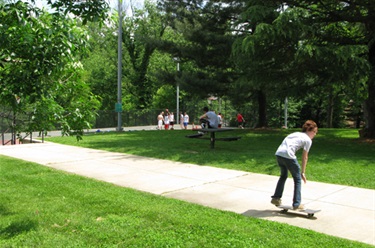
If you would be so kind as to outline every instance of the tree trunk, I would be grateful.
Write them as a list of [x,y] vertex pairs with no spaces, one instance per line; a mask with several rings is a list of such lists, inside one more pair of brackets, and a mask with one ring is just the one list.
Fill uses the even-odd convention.
[[360,131],[360,137],[365,138],[370,138],[374,139],[375,137],[375,44],[374,44],[370,47],[369,52],[369,60],[371,64],[372,70],[368,80],[368,97],[366,100],[364,105],[365,119],[366,124],[364,129]]
[[368,86],[368,97],[365,102],[365,120],[366,124],[364,129],[360,131],[360,137],[365,138],[375,138],[375,83],[375,79],[373,74],[369,79]]
[[260,89],[257,93],[258,97],[258,113],[259,117],[257,126],[255,126],[259,128],[262,127],[266,127],[268,126],[267,119],[267,114],[266,116],[267,110],[267,103],[266,94],[261,90]]
[[332,93],[330,93],[329,96],[327,110],[327,128],[332,128],[333,126],[333,117],[334,101],[334,97]]

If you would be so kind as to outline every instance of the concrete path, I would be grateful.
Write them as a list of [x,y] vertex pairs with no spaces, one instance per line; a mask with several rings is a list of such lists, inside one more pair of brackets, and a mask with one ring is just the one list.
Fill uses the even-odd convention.
[[[273,176],[195,165],[137,156],[62,145],[47,142],[43,143],[8,146],[0,146],[0,154],[33,162],[53,168],[127,187],[155,194],[199,204],[214,208],[273,221],[281,222],[327,234],[369,244],[375,245],[375,190],[364,189],[309,181],[303,187],[303,203],[309,208],[323,210],[311,218],[306,218],[306,214],[281,213],[279,209],[269,203],[278,178]],[[283,202],[289,205],[292,201],[293,182],[289,178],[286,185]]]

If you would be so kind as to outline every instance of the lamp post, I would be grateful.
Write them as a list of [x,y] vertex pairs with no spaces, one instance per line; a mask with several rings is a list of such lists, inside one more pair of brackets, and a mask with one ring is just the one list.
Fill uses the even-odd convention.
[[122,0],[118,0],[118,12],[119,18],[118,39],[118,73],[117,94],[117,102],[115,107],[115,111],[116,111],[118,116],[117,131],[122,131],[122,80],[122,30]]
[[287,130],[288,126],[288,97],[285,97],[284,108],[284,126]]
[[[179,116],[180,118],[179,109],[179,82],[180,81],[176,80],[176,120],[177,122],[175,123],[179,124],[180,123]],[[180,59],[178,57],[174,57],[173,59],[176,63],[177,61],[177,76],[179,75],[180,67]]]

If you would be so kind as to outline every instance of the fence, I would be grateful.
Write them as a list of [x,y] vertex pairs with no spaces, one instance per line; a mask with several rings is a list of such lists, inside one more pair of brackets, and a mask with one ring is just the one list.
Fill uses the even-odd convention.
[[[31,130],[28,129],[28,124],[32,118],[31,119],[31,114],[17,114],[15,117],[11,110],[2,107],[0,111],[0,129],[2,140],[2,144],[9,143],[14,144],[23,139],[27,136],[32,139],[29,135],[33,132],[37,132],[44,134],[43,130]],[[123,127],[138,126],[148,126],[153,125],[157,126],[157,116],[166,109],[152,109],[150,110],[137,110],[123,111],[121,114]],[[98,115],[93,123],[91,123],[93,129],[117,127],[118,123],[118,113],[114,111],[98,111]],[[190,124],[195,123],[197,125],[199,116],[203,114],[200,108],[192,107],[184,107],[183,112],[187,112],[189,116]],[[228,117],[224,110],[224,119],[225,123],[224,126],[235,126],[235,113],[228,113]],[[55,130],[59,129],[59,123],[51,123],[51,126],[56,127]],[[174,112],[175,118],[175,122],[177,122],[177,114],[174,110],[170,109],[169,110]],[[181,122],[179,115],[178,118]],[[45,131],[52,131],[50,130],[44,130]]]
[[[2,145],[9,144],[15,144],[23,140],[27,135],[31,139],[30,135],[34,132],[45,133],[40,130],[28,130],[27,124],[31,118],[31,114],[20,114],[14,115],[12,111],[8,109],[2,108],[0,111],[0,129]],[[154,109],[150,110],[139,110],[125,111],[121,113],[123,127],[136,126],[148,126],[153,125],[157,126],[157,116],[164,110],[158,109]],[[118,114],[114,111],[99,111],[96,120],[91,124],[93,129],[113,127],[117,127],[118,123]],[[198,118],[196,113],[194,112],[189,114],[191,122]],[[57,122],[51,124],[51,126],[58,127],[60,126]],[[175,113],[175,118],[177,121],[177,117]],[[50,131],[49,129],[44,131]]]
[[[122,121],[122,126],[126,127],[131,126],[148,126],[153,125],[157,126],[157,117],[161,112],[166,110],[158,109],[153,109],[151,110],[137,110],[125,111],[121,113]],[[117,126],[118,114],[113,111],[99,111],[95,123],[92,122],[93,128],[98,128],[115,127]],[[186,111],[188,113],[189,117],[191,123],[195,121],[200,116],[194,109],[190,112]],[[172,109],[169,110],[174,112],[175,122],[177,121],[177,114]]]

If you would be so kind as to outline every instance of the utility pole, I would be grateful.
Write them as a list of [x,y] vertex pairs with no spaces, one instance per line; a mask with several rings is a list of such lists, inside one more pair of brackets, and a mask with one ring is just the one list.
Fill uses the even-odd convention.
[[285,97],[284,110],[284,126],[287,130],[288,126],[288,97]]
[[118,69],[117,98],[117,102],[115,108],[116,113],[117,111],[118,118],[117,131],[122,131],[122,80],[122,0],[118,0],[118,15],[119,20],[118,37]]
[[[176,118],[177,124],[180,124],[180,120],[179,119],[180,115],[179,110],[179,82],[177,78],[176,82]],[[177,77],[179,76],[180,67],[180,63],[179,63],[180,61],[178,57],[174,57],[173,59],[176,63],[177,61]]]

